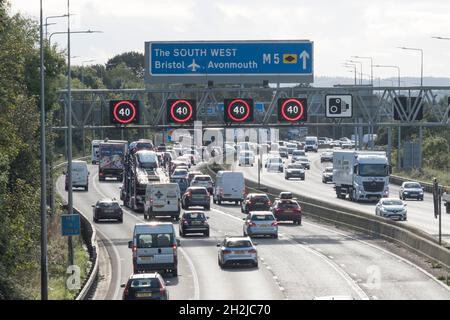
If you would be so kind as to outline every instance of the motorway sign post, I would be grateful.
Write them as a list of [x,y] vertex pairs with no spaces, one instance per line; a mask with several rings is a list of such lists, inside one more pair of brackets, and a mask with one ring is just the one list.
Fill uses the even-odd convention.
[[145,42],[145,83],[207,83],[211,81],[218,83],[260,83],[267,81],[274,83],[313,83],[313,42],[306,40],[278,41],[196,41],[174,42]]

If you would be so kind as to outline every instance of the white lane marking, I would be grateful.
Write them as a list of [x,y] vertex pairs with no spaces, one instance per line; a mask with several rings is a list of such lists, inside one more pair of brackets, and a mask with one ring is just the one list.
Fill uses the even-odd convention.
[[[198,275],[196,271],[195,267],[192,261],[186,252],[180,246],[179,249],[181,253],[182,253],[188,263],[189,267],[191,270],[193,276],[194,286],[194,300],[200,300],[200,289]],[[126,208],[123,208],[123,211],[135,219],[140,222],[147,223],[145,220],[136,216],[132,213]],[[99,176],[97,172],[94,177],[93,184],[97,192],[107,198],[109,198],[108,196],[101,191],[100,190],[97,186],[96,179],[95,181],[95,177]]]
[[[116,246],[108,236],[100,230],[99,230],[95,224],[94,225],[96,231],[105,241],[109,243],[113,250],[115,257],[116,261],[118,261],[117,266],[118,270],[118,274],[119,276],[115,279],[116,285],[116,287],[114,293],[114,299],[119,300],[121,300],[121,297],[119,295],[119,291],[121,287],[121,269],[120,256]],[[59,194],[62,195],[61,191],[58,185],[59,184],[56,184],[56,188]],[[82,211],[74,207],[77,210],[81,212]]]
[[[302,244],[293,240],[288,236],[286,235],[288,241],[293,244],[298,245],[302,248],[314,254],[319,257],[333,268],[349,285],[358,295],[362,300],[369,300],[369,297],[367,295],[358,285],[344,270],[340,269],[338,265],[334,261],[330,261],[325,255]],[[211,210],[223,215],[230,217],[235,220],[242,221],[242,220],[232,215],[216,209],[211,207]]]
[[437,279],[430,273],[425,270],[419,266],[404,258],[383,248],[359,239],[344,233],[330,229],[326,227],[320,226],[316,224],[308,222],[303,222],[307,225],[333,233],[343,236],[346,238],[353,240],[368,246],[374,249],[378,250],[399,260],[407,264],[412,267],[421,272],[430,278],[436,283],[450,292],[450,287],[446,285]]

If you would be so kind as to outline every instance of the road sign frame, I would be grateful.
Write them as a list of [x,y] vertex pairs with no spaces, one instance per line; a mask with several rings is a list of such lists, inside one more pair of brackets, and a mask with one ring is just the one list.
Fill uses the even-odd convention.
[[[331,119],[348,119],[353,118],[354,112],[353,94],[328,94],[326,95],[325,96],[325,117]],[[350,116],[335,116],[329,113],[329,98],[340,98],[342,101],[342,97],[350,98]]]
[[[194,99],[169,99],[166,101],[167,109],[167,113],[166,117],[167,123],[180,124],[191,123],[195,121],[196,117],[196,100]],[[187,119],[183,120],[179,119],[176,117],[173,109],[179,104],[181,104],[181,103],[185,104],[189,109],[189,116]]]
[[[233,123],[250,123],[254,121],[254,100],[250,98],[235,98],[233,99],[224,99],[224,122],[232,124]],[[241,119],[236,118],[232,115],[230,110],[234,104],[238,103],[239,102],[244,105],[247,109],[245,115],[246,116]]]
[[65,214],[61,215],[61,232],[62,236],[76,236],[80,235],[81,231],[81,227],[80,216],[79,214]]
[[[307,121],[307,115],[308,117],[307,108],[307,98],[291,97],[287,98],[279,98],[277,102],[277,118],[278,122],[285,123],[302,123]],[[302,111],[295,118],[291,118],[287,116],[285,111],[284,109],[289,102],[293,102],[294,100],[298,106],[301,107]]]
[[[128,100],[122,99],[124,100],[110,100],[110,123],[121,126],[130,124],[135,123],[139,123],[139,119],[140,101],[138,100]],[[127,120],[123,120],[117,115],[117,111],[121,105],[123,105],[124,104],[130,107],[132,111],[132,116]]]
[[[260,41],[250,40],[238,40],[234,41],[145,41],[145,82],[150,84],[157,83],[206,83],[209,81],[216,83],[260,83],[267,81],[274,83],[312,83],[314,80],[314,42],[309,40],[264,40]],[[283,51],[278,52],[281,63],[276,64],[282,66],[290,65],[290,67],[298,64],[299,72],[284,72],[279,70],[270,72],[255,72],[250,73],[238,72],[223,73],[208,69],[203,72],[187,73],[186,66],[180,69],[185,71],[178,73],[169,72],[165,73],[156,73],[152,72],[153,62],[162,59],[169,59],[170,54],[160,57],[153,56],[154,50],[160,50],[166,46],[178,46],[183,49],[182,46],[194,46],[193,45],[199,46],[198,48],[206,48],[210,49],[215,46],[228,45],[236,48],[240,46],[244,49],[246,45],[273,46],[273,50],[289,45],[294,47],[289,52]],[[298,52],[298,63],[282,63],[283,54],[293,54]],[[200,58],[196,56],[191,56],[189,61],[183,60],[179,60],[161,61],[173,65],[179,63],[185,64]],[[294,46],[305,46],[301,53],[295,50]],[[262,59],[255,56],[253,61],[262,61]],[[210,60],[207,64],[211,62],[218,63],[222,61]],[[229,63],[241,63],[241,61],[237,60]],[[169,70],[178,68],[165,68]],[[302,70],[300,70],[300,65],[302,65]],[[203,68],[196,68],[200,70]],[[218,70],[222,69],[217,67]]]

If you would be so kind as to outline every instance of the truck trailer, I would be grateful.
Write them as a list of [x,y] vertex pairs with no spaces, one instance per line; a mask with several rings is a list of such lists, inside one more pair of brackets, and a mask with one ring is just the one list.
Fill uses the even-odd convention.
[[105,181],[106,177],[115,178],[119,181],[123,181],[124,161],[125,155],[128,149],[128,142],[119,140],[106,140],[99,143],[99,181]]
[[148,184],[161,182],[163,175],[159,166],[157,154],[153,151],[145,150],[140,150],[136,152],[128,152],[125,159],[124,174],[124,180],[121,189],[121,195],[120,197],[123,202],[123,205],[135,211],[143,212],[144,208],[146,189]]
[[380,198],[389,196],[389,177],[391,169],[385,152],[357,151],[349,151],[335,150],[333,154],[333,180],[337,197],[343,199],[348,195],[350,200],[355,201],[378,201]]

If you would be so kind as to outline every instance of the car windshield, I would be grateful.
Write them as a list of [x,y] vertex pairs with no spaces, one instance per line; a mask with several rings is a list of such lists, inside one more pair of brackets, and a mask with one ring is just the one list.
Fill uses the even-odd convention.
[[416,188],[420,189],[421,187],[421,185],[417,183],[406,183],[404,187],[405,188],[418,189]]
[[282,152],[287,152],[287,148],[285,147],[280,147],[279,150],[280,154]]
[[183,217],[186,219],[191,220],[204,220],[206,219],[204,213],[202,212],[188,212],[190,213],[185,213]]
[[226,247],[231,248],[237,248],[252,247],[252,245],[250,241],[246,240],[231,240],[233,241],[229,241],[226,243]]
[[174,242],[174,238],[173,234],[169,233],[157,233],[153,234],[139,234],[137,237],[137,248],[154,248],[171,247]]
[[305,154],[305,152],[303,151],[298,150],[294,150],[293,153],[294,156],[298,155],[301,156]]
[[331,172],[332,173],[333,172],[333,168],[331,167],[327,167],[326,169],[325,167],[325,172]]
[[141,149],[145,149],[150,150],[154,147],[149,143],[138,143],[136,146],[136,148]]
[[388,165],[382,164],[360,164],[359,167],[359,175],[362,176],[384,177],[389,175]]
[[308,162],[309,162],[308,158],[306,157],[301,157],[300,156],[299,161]]
[[390,205],[403,205],[402,201],[400,200],[393,199],[391,200],[384,200],[382,204],[385,205],[389,206]]
[[97,206],[103,209],[119,209],[120,207],[120,205],[116,202],[100,202]]
[[299,206],[297,202],[289,201],[281,201],[283,202],[279,202],[277,206],[279,208],[285,209],[289,209],[298,208]]
[[256,196],[252,196],[251,199],[257,201],[268,201],[269,199],[267,195],[254,195]]
[[147,278],[143,279],[134,279],[129,281],[131,281],[130,286],[132,288],[160,288],[160,283],[158,279],[156,278]]
[[254,221],[272,221],[274,220],[274,216],[273,215],[263,214],[255,214],[251,216],[251,220]]
[[303,169],[303,166],[299,164],[291,164],[286,168],[291,169]]
[[189,172],[187,170],[183,169],[177,169],[179,170],[175,170],[173,174],[174,175],[185,175]]

